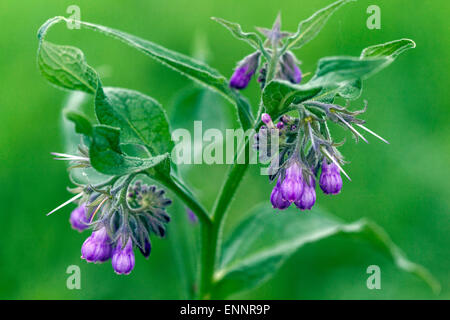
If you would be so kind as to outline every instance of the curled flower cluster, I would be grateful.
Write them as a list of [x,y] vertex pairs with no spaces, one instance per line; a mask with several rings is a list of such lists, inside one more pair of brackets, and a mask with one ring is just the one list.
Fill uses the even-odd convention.
[[127,181],[116,186],[86,186],[82,188],[82,196],[77,207],[72,213],[69,220],[73,228],[79,231],[92,227],[94,231],[84,242],[81,248],[81,258],[92,263],[102,263],[111,260],[114,271],[118,274],[128,274],[133,270],[135,263],[134,247],[138,248],[144,257],[148,258],[151,251],[150,233],[164,238],[166,232],[166,224],[170,221],[170,217],[165,210],[171,203],[170,199],[165,198],[165,191],[143,183],[139,180],[130,185]]
[[[288,208],[292,202],[301,210],[311,209],[315,203],[316,199],[315,184],[320,169],[319,186],[325,194],[337,195],[341,191],[343,183],[341,176],[341,172],[349,178],[341,166],[346,163],[337,148],[344,143],[335,143],[332,139],[327,124],[327,120],[334,122],[351,131],[357,142],[359,138],[367,142],[366,138],[353,127],[354,125],[370,133],[387,144],[387,141],[363,125],[365,121],[355,117],[366,110],[367,102],[363,110],[355,111],[349,111],[344,107],[334,104],[317,101],[306,101],[301,104],[294,106],[298,113],[299,117],[292,117],[285,114],[281,116],[275,125],[269,114],[264,113],[261,117],[262,125],[255,137],[254,148],[258,150],[261,161],[271,160],[269,171],[271,181],[277,180],[276,184],[272,191],[270,199],[274,208],[282,210]],[[272,147],[275,140],[277,144],[275,154]]]

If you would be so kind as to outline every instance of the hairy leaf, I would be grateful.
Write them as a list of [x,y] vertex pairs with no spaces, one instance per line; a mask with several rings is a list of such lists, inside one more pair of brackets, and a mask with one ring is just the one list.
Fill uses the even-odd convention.
[[285,50],[296,49],[300,48],[307,43],[317,36],[320,31],[334,12],[336,11],[345,4],[351,1],[357,1],[355,0],[339,0],[324,8],[316,12],[310,17],[299,24],[297,32],[292,36],[286,40],[285,46]]
[[415,41],[408,39],[400,39],[389,42],[368,47],[363,50],[360,57],[361,59],[370,58],[386,57],[390,57],[394,59],[399,55],[405,51],[416,47]]
[[53,44],[47,41],[42,40],[39,45],[37,59],[39,68],[43,76],[51,83],[62,88],[72,90],[78,90],[90,93],[96,92],[98,76],[95,70],[89,66],[86,62],[83,52],[77,48],[69,46],[65,46]]
[[362,89],[362,81],[366,79],[391,64],[400,54],[408,49],[415,47],[415,43],[411,40],[406,39],[402,39],[372,46],[364,49],[359,57],[329,57],[319,60],[318,66],[315,75],[305,86],[315,87],[320,86],[324,88],[322,92],[313,99],[318,100],[333,100],[336,95],[339,95],[346,99],[355,99],[360,96]]
[[439,290],[439,284],[425,268],[410,261],[381,228],[372,222],[363,220],[348,224],[331,215],[327,214],[316,208],[305,214],[294,208],[278,213],[267,204],[256,208],[247,218],[237,226],[223,245],[222,252],[223,252],[215,278],[217,295],[224,296],[253,288],[270,279],[290,256],[300,248],[306,244],[318,241],[324,238],[339,234],[354,236],[368,242],[391,258],[398,268],[416,275],[425,281],[435,290]]
[[392,62],[390,58],[385,57],[369,59],[361,59],[357,57],[339,57],[328,57],[320,59],[318,65],[315,75],[307,84],[311,86],[322,86],[322,87],[338,85],[344,83],[361,79],[365,79],[382,69]]
[[105,88],[97,95],[95,109],[98,120],[101,124],[121,128],[120,142],[126,144],[141,144],[147,146],[153,155],[166,153],[171,151],[173,147],[170,134],[168,121],[165,113],[160,104],[155,100],[143,94],[136,91],[119,88]]
[[105,174],[114,175],[122,175],[141,171],[153,167],[163,161],[168,157],[168,153],[143,159],[125,155],[120,148],[120,129],[103,125],[94,126],[92,135],[93,139],[89,151],[90,160],[93,167],[98,171]]
[[295,85],[283,80],[272,80],[265,88],[263,92],[263,102],[267,112],[275,119],[279,116],[289,111],[289,106],[293,103],[299,103],[312,98],[321,91],[321,87],[313,88],[307,87],[300,85]]
[[75,129],[76,133],[82,134],[89,137],[92,135],[92,129],[93,131],[92,125],[88,118],[84,115],[81,113],[74,111],[66,111],[65,114],[66,118],[71,121],[75,124]]
[[[90,149],[97,148],[90,153],[97,157],[91,160],[92,166],[100,172],[109,174],[123,172],[151,167],[167,157],[167,153],[171,151],[173,144],[171,140],[167,118],[163,109],[154,99],[135,91],[117,88],[103,88],[98,75],[96,71],[88,65],[81,50],[77,48],[51,44],[43,39],[47,28],[57,20],[53,19],[42,27],[39,33],[40,45],[38,52],[38,61],[42,72],[50,82],[62,88],[73,90],[79,90],[95,94],[95,110],[98,121],[105,126],[96,127],[93,134],[89,121],[79,113],[71,111],[67,113],[69,119],[76,123],[76,131],[87,136],[93,135],[93,142]],[[163,155],[165,156],[139,160],[134,157],[126,157],[120,149],[119,144],[137,144],[144,145],[150,152],[149,156]],[[163,171],[167,173],[168,161],[165,161]],[[119,131],[113,130],[114,126],[122,129],[119,137]],[[105,149],[106,142],[110,142],[109,148]],[[120,139],[117,143],[112,138]],[[104,159],[97,156],[103,154]]]
[[[253,118],[248,104],[242,103],[240,94],[234,90],[230,89],[226,78],[217,71],[209,66],[201,62],[182,54],[163,47],[152,42],[118,30],[99,25],[80,21],[80,25],[86,28],[94,30],[120,40],[155,59],[159,62],[177,71],[191,79],[209,88],[218,92],[235,105],[237,109],[239,118],[244,129],[250,128],[253,123]],[[55,17],[50,19],[42,25],[38,33],[38,37],[42,43],[43,39],[50,26],[62,21],[72,21],[64,17]]]

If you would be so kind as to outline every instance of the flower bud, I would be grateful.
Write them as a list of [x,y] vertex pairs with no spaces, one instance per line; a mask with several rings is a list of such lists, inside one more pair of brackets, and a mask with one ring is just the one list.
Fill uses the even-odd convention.
[[111,256],[112,251],[111,240],[107,232],[105,227],[98,230],[93,232],[85,241],[82,246],[81,250],[82,256],[80,257],[88,262],[104,262],[108,260]]
[[280,188],[280,182],[278,179],[277,183],[273,189],[271,195],[270,200],[274,209],[278,209],[283,210],[289,207],[290,206],[290,202],[286,200],[283,199]]
[[281,121],[277,123],[276,126],[277,129],[281,129],[284,128],[284,123]]
[[258,68],[260,53],[256,52],[246,57],[240,62],[239,62],[237,67],[234,72],[230,80],[230,87],[237,89],[243,89],[247,87],[252,77]]
[[122,248],[122,238],[119,238],[113,253],[112,260],[112,264],[114,271],[118,274],[129,274],[135,266],[135,256],[133,250],[133,246],[131,237],[129,237],[125,247]]
[[316,200],[315,183],[315,179],[311,176],[309,178],[309,185],[305,182],[304,181],[303,188],[303,192],[299,200],[296,201],[295,204],[299,209],[304,210],[310,210],[313,206],[314,205]]
[[281,184],[280,190],[282,195],[284,199],[290,202],[295,202],[293,201],[299,200],[303,192],[303,186],[302,171],[300,167],[296,161],[293,161],[290,165],[286,170],[286,174],[285,178]]
[[147,258],[148,258],[151,252],[151,243],[149,239],[147,238],[145,238],[144,243],[144,248],[139,247],[139,249],[144,257]]
[[322,166],[322,170],[319,182],[320,187],[325,194],[337,194],[341,191],[343,182],[340,175],[340,171],[337,165],[333,163],[329,164],[324,158]]
[[302,78],[302,74],[300,68],[298,67],[296,59],[292,53],[288,52],[287,52],[283,55],[281,63],[281,71],[284,77],[291,82],[296,84],[300,83]]
[[271,123],[272,125],[272,120],[269,114],[265,113],[264,112],[261,116],[261,118],[262,122],[269,126],[270,126]]
[[84,203],[78,207],[72,211],[69,221],[73,229],[77,230],[81,232],[87,228],[88,228],[89,219],[87,216],[87,209]]

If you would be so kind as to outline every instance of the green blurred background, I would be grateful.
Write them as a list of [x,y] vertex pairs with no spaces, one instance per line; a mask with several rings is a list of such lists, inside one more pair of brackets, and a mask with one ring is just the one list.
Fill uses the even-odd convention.
[[[279,10],[282,14],[284,30],[295,30],[299,21],[333,1],[327,0],[256,1],[252,0],[90,1],[24,1],[2,0],[0,4],[0,191],[0,299],[141,299],[184,298],[183,266],[190,264],[196,250],[187,250],[199,228],[188,222],[182,205],[177,200],[171,208],[173,219],[166,240],[153,239],[153,253],[148,261],[137,255],[136,268],[130,276],[115,276],[110,264],[94,265],[80,260],[80,247],[87,234],[79,234],[71,229],[68,220],[72,205],[49,217],[44,214],[70,197],[66,189],[69,184],[64,163],[53,161],[50,152],[64,150],[60,111],[67,94],[50,86],[40,75],[36,67],[37,29],[49,17],[66,14],[68,5],[80,5],[82,19],[124,30],[186,54],[194,53],[194,41],[209,48],[208,63],[229,77],[235,62],[251,51],[247,45],[236,40],[222,27],[210,20],[212,15],[241,23],[246,31],[256,26],[270,26]],[[371,138],[371,144],[356,143],[349,137],[342,151],[350,163],[346,168],[354,180],[344,182],[343,193],[332,198],[317,195],[320,206],[348,222],[367,216],[383,227],[412,260],[426,266],[440,281],[443,290],[438,297],[420,280],[395,268],[391,262],[366,243],[342,237],[335,237],[304,247],[283,267],[274,279],[261,287],[234,298],[303,299],[406,299],[450,298],[450,260],[449,125],[450,112],[448,96],[449,44],[448,1],[395,0],[371,1],[360,0],[344,7],[334,15],[317,38],[296,53],[302,64],[302,72],[313,72],[319,57],[335,55],[358,55],[363,47],[404,37],[416,40],[417,48],[406,53],[387,69],[365,82],[363,97],[368,100],[367,125],[390,141],[388,146]],[[206,126],[212,126],[222,117],[222,126],[237,127],[232,107],[213,95],[201,113],[189,112],[193,105],[177,103],[178,91],[193,87],[189,81],[119,42],[88,30],[72,31],[61,25],[50,32],[49,39],[57,43],[76,45],[84,51],[90,64],[103,70],[105,85],[132,88],[153,96],[164,105],[175,127],[196,119],[203,119]],[[229,214],[227,224],[231,226],[244,217],[247,210],[262,201],[268,201],[271,187],[255,166],[247,174]],[[196,166],[190,169],[183,168],[183,173],[207,207],[211,207],[227,166]],[[380,265],[382,274],[382,290],[366,289],[366,267],[372,264]],[[81,266],[81,290],[67,290],[66,285],[66,268],[73,264]],[[375,3],[381,7],[381,30],[368,30],[366,7]],[[258,86],[255,81],[244,93],[257,102]],[[363,104],[361,99],[351,105],[357,109]]]

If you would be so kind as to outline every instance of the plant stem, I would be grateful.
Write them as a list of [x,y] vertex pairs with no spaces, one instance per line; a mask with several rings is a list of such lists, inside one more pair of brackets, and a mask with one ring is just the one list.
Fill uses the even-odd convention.
[[[212,294],[212,290],[214,282],[214,273],[221,244],[220,235],[224,218],[242,179],[249,165],[247,157],[250,145],[250,140],[247,136],[244,146],[235,153],[235,162],[230,169],[225,182],[222,187],[219,197],[214,206],[211,226],[202,226],[201,241],[202,245],[201,249],[200,270],[200,282],[198,298],[203,299],[210,299]],[[272,53],[272,57],[269,63],[267,75],[266,84],[274,78],[279,57],[276,45]],[[259,120],[264,107],[263,103],[261,99],[256,118],[252,127],[253,130],[257,129],[260,122]],[[242,154],[243,151],[246,160],[243,165],[236,162]]]
[[[222,224],[225,215],[235,193],[248,167],[248,163],[243,164],[236,164],[230,169],[227,180],[223,186],[214,210],[212,226],[208,227],[202,226],[202,235],[201,269],[199,297],[201,299],[207,299],[211,298],[211,291],[214,280],[214,272],[220,244],[219,237],[222,228]],[[246,147],[242,149],[244,153],[250,143],[247,140]]]

